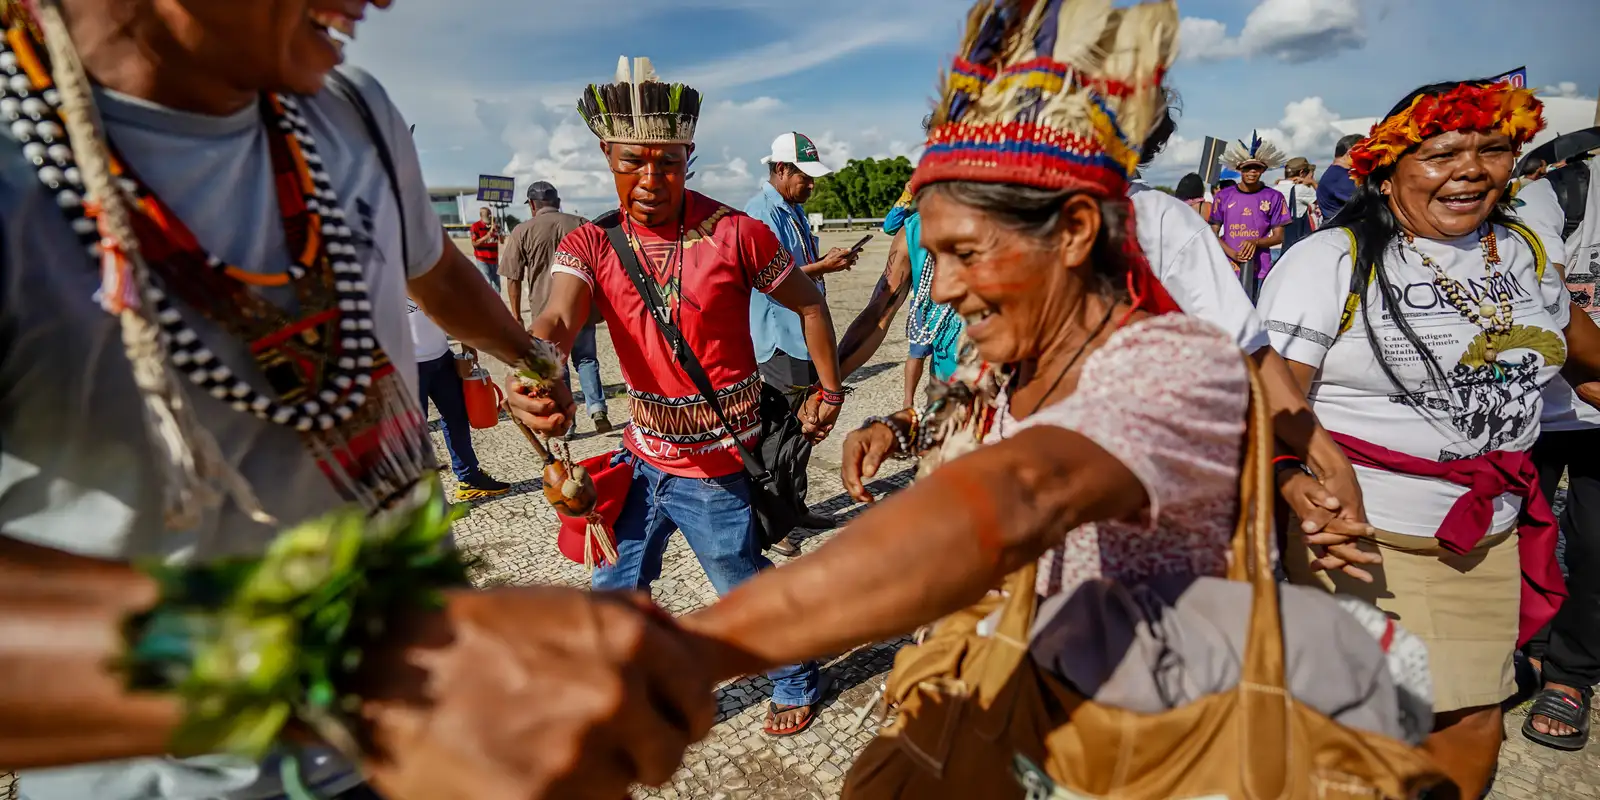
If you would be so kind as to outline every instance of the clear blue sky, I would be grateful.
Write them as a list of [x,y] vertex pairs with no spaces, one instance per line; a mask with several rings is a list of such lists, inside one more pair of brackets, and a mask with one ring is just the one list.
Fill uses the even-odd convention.
[[[922,118],[931,104],[940,70],[955,47],[969,3],[964,0],[629,0],[565,3],[520,0],[399,0],[389,12],[370,11],[348,53],[350,61],[375,73],[416,128],[425,174],[432,185],[474,183],[477,173],[513,174],[521,187],[538,178],[555,182],[574,210],[593,214],[615,203],[593,140],[572,109],[583,84],[611,79],[618,55],[650,56],[665,79],[690,81],[704,92],[710,105],[701,126],[695,188],[739,206],[755,189],[770,140],[783,130],[798,130],[816,139],[825,161],[840,166],[849,158],[915,153]],[[1194,168],[1203,136],[1241,138],[1255,127],[1293,153],[1326,165],[1334,138],[1333,120],[1379,115],[1409,89],[1431,81],[1496,74],[1526,64],[1531,84],[1590,98],[1600,89],[1600,60],[1594,52],[1600,29],[1600,0],[1181,0],[1183,54],[1172,78],[1184,101],[1179,139],[1149,177],[1164,182]]]

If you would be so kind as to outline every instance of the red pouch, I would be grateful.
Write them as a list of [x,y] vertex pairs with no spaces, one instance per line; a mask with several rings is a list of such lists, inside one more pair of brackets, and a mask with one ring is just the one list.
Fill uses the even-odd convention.
[[612,463],[616,452],[594,456],[577,464],[586,470],[594,483],[597,496],[596,508],[586,517],[574,517],[557,514],[560,521],[557,546],[563,556],[576,563],[591,567],[607,565],[614,562],[616,557],[614,526],[622,511],[630,491],[633,468],[631,461],[624,459],[617,464]]

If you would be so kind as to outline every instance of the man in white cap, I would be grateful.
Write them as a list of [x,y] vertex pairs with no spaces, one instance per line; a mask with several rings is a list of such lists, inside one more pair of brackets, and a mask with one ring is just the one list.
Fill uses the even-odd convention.
[[[772,141],[771,153],[760,160],[769,167],[769,179],[744,207],[746,214],[765,223],[778,238],[796,265],[825,293],[823,276],[851,268],[859,254],[839,247],[819,256],[819,241],[812,231],[803,204],[813,193],[816,179],[831,174],[832,170],[822,163],[813,140],[797,132],[785,132]],[[798,387],[811,387],[819,378],[810,360],[800,316],[759,291],[751,293],[750,320],[751,332],[762,380],[789,395]],[[802,527],[821,530],[835,527],[834,520],[809,513]],[[799,548],[786,539],[773,546],[773,551],[786,556],[798,555]]]

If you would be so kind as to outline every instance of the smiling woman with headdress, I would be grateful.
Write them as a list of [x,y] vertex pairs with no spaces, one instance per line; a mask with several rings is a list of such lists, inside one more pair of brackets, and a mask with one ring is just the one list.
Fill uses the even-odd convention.
[[[1467,796],[1476,797],[1492,776],[1502,735],[1500,705],[1515,689],[1512,657],[1515,648],[1552,615],[1566,593],[1554,558],[1555,528],[1528,452],[1540,431],[1541,389],[1565,368],[1579,380],[1593,380],[1600,357],[1594,326],[1585,314],[1573,312],[1562,281],[1560,233],[1527,227],[1512,214],[1505,194],[1517,151],[1543,127],[1542,106],[1531,92],[1502,83],[1467,81],[1429,85],[1410,93],[1349,152],[1358,189],[1332,226],[1306,239],[1281,259],[1264,286],[1260,307],[1274,342],[1309,393],[1314,411],[1354,461],[1385,564],[1372,568],[1376,581],[1368,585],[1330,574],[1319,579],[1332,589],[1366,598],[1427,641],[1433,662],[1437,729],[1428,745]],[[1303,548],[1284,555],[1296,580],[1313,580],[1300,566]]]
[[[1036,598],[1066,598],[1104,583],[1180,586],[1226,574],[1240,505],[1240,466],[1250,385],[1246,359],[1223,330],[1182,312],[1153,276],[1136,237],[1127,191],[1147,135],[1164,115],[1162,78],[1173,56],[1179,16],[1173,2],[1151,2],[1113,10],[1110,0],[978,3],[945,87],[912,188],[922,220],[921,241],[937,265],[931,296],[965,318],[967,343],[954,378],[920,411],[869,420],[845,445],[844,483],[854,497],[869,499],[861,480],[887,457],[922,456],[920,478],[912,487],[870,510],[817,552],[751,581],[682,623],[709,640],[705,661],[725,675],[754,671],[800,656],[814,657],[903,632],[979,603],[1001,582],[1030,615]],[[895,796],[1016,796],[1007,755],[998,780],[979,789],[957,782]],[[1110,644],[1071,649],[1115,666],[1125,654]],[[960,636],[960,625],[942,625],[934,636]],[[1052,660],[1064,650],[1046,647],[1035,660]],[[1074,684],[1088,696],[1097,694],[1093,682]],[[1201,681],[1199,694],[1225,689]]]

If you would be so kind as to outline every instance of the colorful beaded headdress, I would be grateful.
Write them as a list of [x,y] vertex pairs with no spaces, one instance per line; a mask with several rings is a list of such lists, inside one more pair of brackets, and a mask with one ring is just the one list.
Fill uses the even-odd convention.
[[1492,84],[1466,82],[1441,95],[1420,95],[1403,111],[1382,120],[1373,127],[1369,135],[1349,150],[1352,178],[1359,183],[1377,170],[1394,164],[1407,152],[1428,138],[1452,131],[1497,131],[1510,137],[1518,149],[1527,144],[1545,127],[1542,104],[1531,90],[1515,87],[1507,82]]
[[701,109],[701,94],[685,84],[670,84],[660,81],[648,57],[630,60],[624,56],[619,59],[615,83],[602,85],[590,84],[578,102],[579,113],[594,134],[604,142],[630,144],[692,144]]
[[982,0],[971,10],[962,46],[945,80],[923,156],[911,183],[914,192],[931,183],[954,180],[1014,183],[1049,189],[1086,191],[1105,198],[1124,194],[1136,172],[1144,139],[1163,115],[1167,99],[1161,82],[1175,55],[1179,20],[1175,3],[1165,0],[1114,10],[1109,0]]
[[1237,171],[1242,171],[1246,164],[1259,164],[1264,169],[1275,169],[1287,163],[1287,156],[1276,146],[1261,137],[1253,130],[1251,141],[1247,144],[1241,140],[1231,143],[1220,158],[1221,163]]

